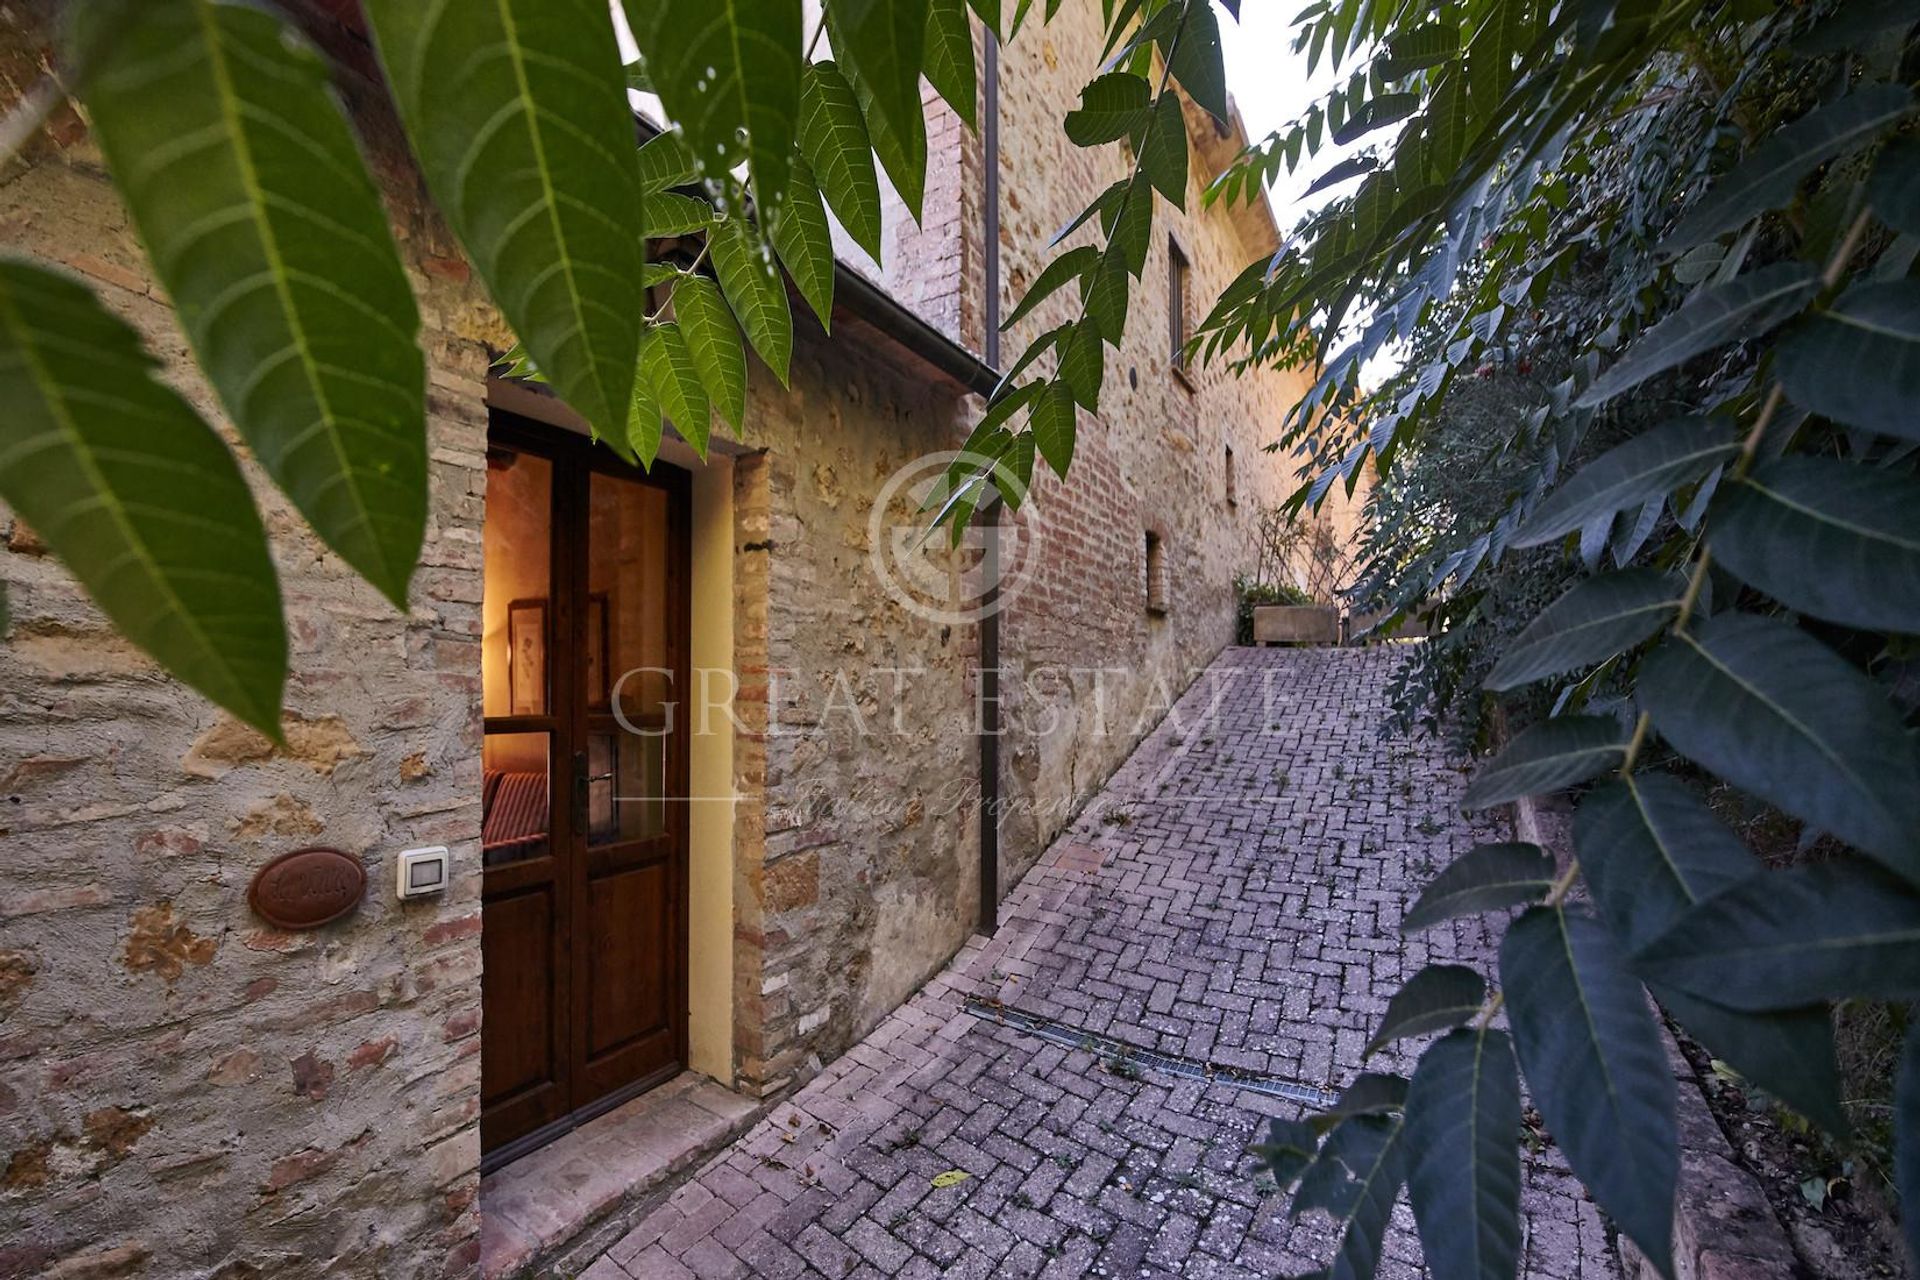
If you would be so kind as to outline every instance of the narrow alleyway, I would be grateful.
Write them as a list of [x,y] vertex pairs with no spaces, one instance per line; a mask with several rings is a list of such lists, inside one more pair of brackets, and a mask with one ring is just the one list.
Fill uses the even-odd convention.
[[[1493,832],[1458,817],[1462,772],[1434,742],[1378,738],[1394,649],[1228,650],[1006,901],[997,937],[973,943],[921,993],[678,1191],[586,1273],[593,1280],[679,1276],[1246,1276],[1296,1275],[1326,1265],[1335,1235],[1320,1216],[1289,1222],[1283,1198],[1257,1184],[1244,1152],[1271,1114],[1298,1115],[1298,1103],[1069,1046],[968,1012],[969,995],[1160,1054],[1221,1064],[1336,1090],[1362,1068],[1361,1049],[1392,991],[1430,959],[1488,960],[1492,942],[1477,920],[1403,939],[1396,923],[1430,873]],[[1528,1158],[1524,1275],[1569,1280],[1611,1278],[1618,1267],[1597,1213],[1551,1150]],[[1402,1201],[1379,1274],[1394,1279],[1421,1274],[1412,1216]],[[1368,1066],[1410,1071],[1413,1059],[1389,1051]]]

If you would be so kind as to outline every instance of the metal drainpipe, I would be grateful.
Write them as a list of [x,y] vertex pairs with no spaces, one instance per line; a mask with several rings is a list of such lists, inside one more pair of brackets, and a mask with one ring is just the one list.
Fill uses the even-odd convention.
[[[1000,766],[1000,622],[997,611],[1001,501],[996,497],[975,517],[983,535],[982,581],[989,584],[979,627],[980,724],[978,741],[980,778],[979,853],[979,932],[991,937],[997,929],[999,876]],[[999,50],[996,32],[986,32],[983,62],[983,169],[984,360],[995,371],[1000,366],[999,89]]]

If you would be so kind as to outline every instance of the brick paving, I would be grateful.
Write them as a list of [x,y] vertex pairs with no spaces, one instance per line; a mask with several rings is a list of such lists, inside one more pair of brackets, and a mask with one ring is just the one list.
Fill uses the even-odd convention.
[[[1477,920],[1402,939],[1396,922],[1430,872],[1479,841],[1506,833],[1458,816],[1462,767],[1433,741],[1379,737],[1395,649],[1227,650],[1006,900],[997,937],[973,940],[938,978],[672,1195],[585,1273],[590,1280],[663,1277],[1110,1276],[1276,1277],[1324,1267],[1336,1235],[1320,1214],[1289,1221],[1284,1198],[1256,1182],[1244,1152],[1270,1115],[1297,1115],[1296,1105],[1222,1084],[1135,1071],[968,1014],[963,999],[977,993],[1151,1050],[1261,1071],[1336,1090],[1362,1068],[1361,1049],[1392,991],[1429,960],[1487,961],[1494,941]],[[1551,1149],[1527,1157],[1523,1275],[1560,1280],[1612,1280],[1619,1266],[1598,1213]],[[1405,1198],[1396,1209],[1379,1275],[1395,1279],[1424,1273]],[[1388,1050],[1367,1066],[1410,1071],[1412,1056]],[[970,1176],[941,1189],[932,1180],[951,1169]]]

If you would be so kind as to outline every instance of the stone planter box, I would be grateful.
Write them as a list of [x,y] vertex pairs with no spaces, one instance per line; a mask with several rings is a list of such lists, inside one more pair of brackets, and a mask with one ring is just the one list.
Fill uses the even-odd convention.
[[1302,606],[1255,606],[1253,613],[1254,644],[1258,645],[1277,644],[1338,644],[1340,640],[1340,609],[1333,605],[1306,605]]

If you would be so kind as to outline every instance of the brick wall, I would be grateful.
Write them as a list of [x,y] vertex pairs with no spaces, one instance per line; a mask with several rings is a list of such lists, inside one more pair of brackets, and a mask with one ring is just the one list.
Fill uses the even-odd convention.
[[[740,1088],[776,1092],[842,1051],[945,962],[970,932],[973,856],[969,659],[959,634],[904,607],[870,563],[870,517],[889,476],[921,455],[955,447],[967,424],[958,387],[885,355],[884,340],[844,316],[830,341],[803,317],[789,390],[756,365],[742,443],[762,450],[736,472],[737,588],[736,658],[748,738],[735,757],[743,803],[736,817],[736,1069]],[[896,503],[894,521],[910,521],[913,507]]]

